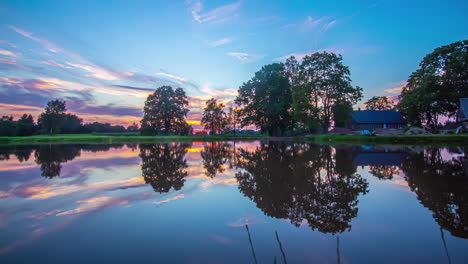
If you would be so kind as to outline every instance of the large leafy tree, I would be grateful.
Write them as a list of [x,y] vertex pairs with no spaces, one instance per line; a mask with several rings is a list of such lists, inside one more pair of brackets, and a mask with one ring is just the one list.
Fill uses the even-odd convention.
[[225,105],[217,102],[216,98],[212,98],[206,101],[206,105],[204,109],[203,116],[201,120],[201,124],[203,125],[205,129],[210,131],[211,134],[221,134],[225,132],[226,127],[228,124],[228,118],[226,112],[224,111]]
[[451,117],[455,115],[458,108],[459,98],[468,97],[468,40],[457,42],[437,48],[431,53],[425,56],[421,62],[419,68],[411,74],[401,94],[398,108],[411,124],[424,124],[428,126],[436,126],[439,122],[442,116]]
[[292,120],[290,113],[291,101],[292,100],[289,79],[283,74],[284,70],[284,65],[280,63],[275,63],[269,65],[263,66],[260,71],[256,72],[252,79],[245,83],[239,88],[237,97],[234,102],[242,108],[240,112],[241,122],[242,126],[254,125],[259,128],[262,132],[267,133],[272,136],[284,135],[287,130],[291,128]]
[[353,110],[351,102],[346,100],[338,100],[334,105],[332,108],[332,112],[334,124],[335,127],[344,127],[347,123],[352,121],[352,114]]
[[44,112],[39,115],[38,123],[45,132],[49,134],[54,134],[59,133],[64,121],[66,117],[65,113],[66,111],[66,102],[57,99],[48,102]]
[[82,129],[83,125],[82,127],[83,120],[77,116],[73,114],[69,114],[69,113],[65,115],[65,118],[63,122],[63,126],[62,127],[61,132],[65,134],[76,133],[80,133]]
[[189,111],[188,106],[188,100],[184,90],[181,88],[174,89],[170,86],[161,86],[152,94],[148,96],[147,100],[145,101],[144,112],[144,116],[141,122],[142,133],[147,135],[166,134],[164,135],[173,134],[189,134],[190,128],[185,119]]
[[313,124],[312,120],[318,117],[320,123],[324,132],[328,132],[333,116],[333,108],[337,103],[347,101],[354,105],[362,96],[362,88],[358,87],[352,87],[349,68],[342,63],[342,56],[332,53],[324,52],[311,54],[312,55],[305,56],[301,64],[293,87],[294,109],[296,116],[302,116],[301,119],[305,124]]
[[367,110],[389,110],[394,108],[395,106],[394,102],[387,97],[385,96],[373,96],[373,97],[366,101],[365,104]]
[[16,135],[19,136],[29,136],[34,134],[36,129],[33,118],[30,114],[23,114],[19,120],[18,118],[17,125]]
[[17,123],[13,120],[13,116],[2,116],[0,119],[0,136],[15,136],[16,132]]

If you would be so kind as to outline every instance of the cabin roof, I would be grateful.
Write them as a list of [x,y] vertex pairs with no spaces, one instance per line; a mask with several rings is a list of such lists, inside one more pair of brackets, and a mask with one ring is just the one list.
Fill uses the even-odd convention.
[[406,124],[406,120],[402,116],[400,113],[394,110],[360,110],[358,111],[354,111],[352,115],[353,120],[357,123],[374,124],[382,124],[380,123],[387,124],[391,123],[394,124]]

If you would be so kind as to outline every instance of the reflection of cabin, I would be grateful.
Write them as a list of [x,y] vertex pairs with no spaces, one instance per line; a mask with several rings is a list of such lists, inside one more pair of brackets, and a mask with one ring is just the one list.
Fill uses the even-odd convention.
[[354,165],[357,166],[401,166],[405,160],[407,156],[407,152],[362,152],[358,154],[354,160]]
[[460,106],[458,110],[457,115],[456,122],[459,123],[463,124],[464,126],[468,126],[468,98],[460,98]]
[[399,129],[405,127],[407,123],[400,113],[394,110],[360,110],[352,112],[352,121],[345,126],[348,128],[354,130],[367,130],[372,131],[379,128],[395,128]]

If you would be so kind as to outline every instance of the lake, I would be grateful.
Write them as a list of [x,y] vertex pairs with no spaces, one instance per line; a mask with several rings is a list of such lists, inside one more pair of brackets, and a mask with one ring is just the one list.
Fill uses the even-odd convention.
[[0,263],[291,263],[468,263],[468,148],[454,147],[390,146],[327,146],[301,142],[267,141],[233,142],[186,142],[155,144],[0,146]]

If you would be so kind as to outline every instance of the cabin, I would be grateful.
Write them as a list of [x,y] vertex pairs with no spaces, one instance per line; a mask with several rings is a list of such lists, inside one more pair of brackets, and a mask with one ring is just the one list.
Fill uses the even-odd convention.
[[373,131],[380,128],[392,128],[399,129],[403,128],[407,125],[407,121],[403,118],[401,114],[395,110],[359,110],[352,113],[352,121],[347,124],[346,123],[346,127],[353,130],[366,130]]
[[457,113],[456,122],[465,126],[466,127],[468,127],[468,98],[460,98],[460,105]]

